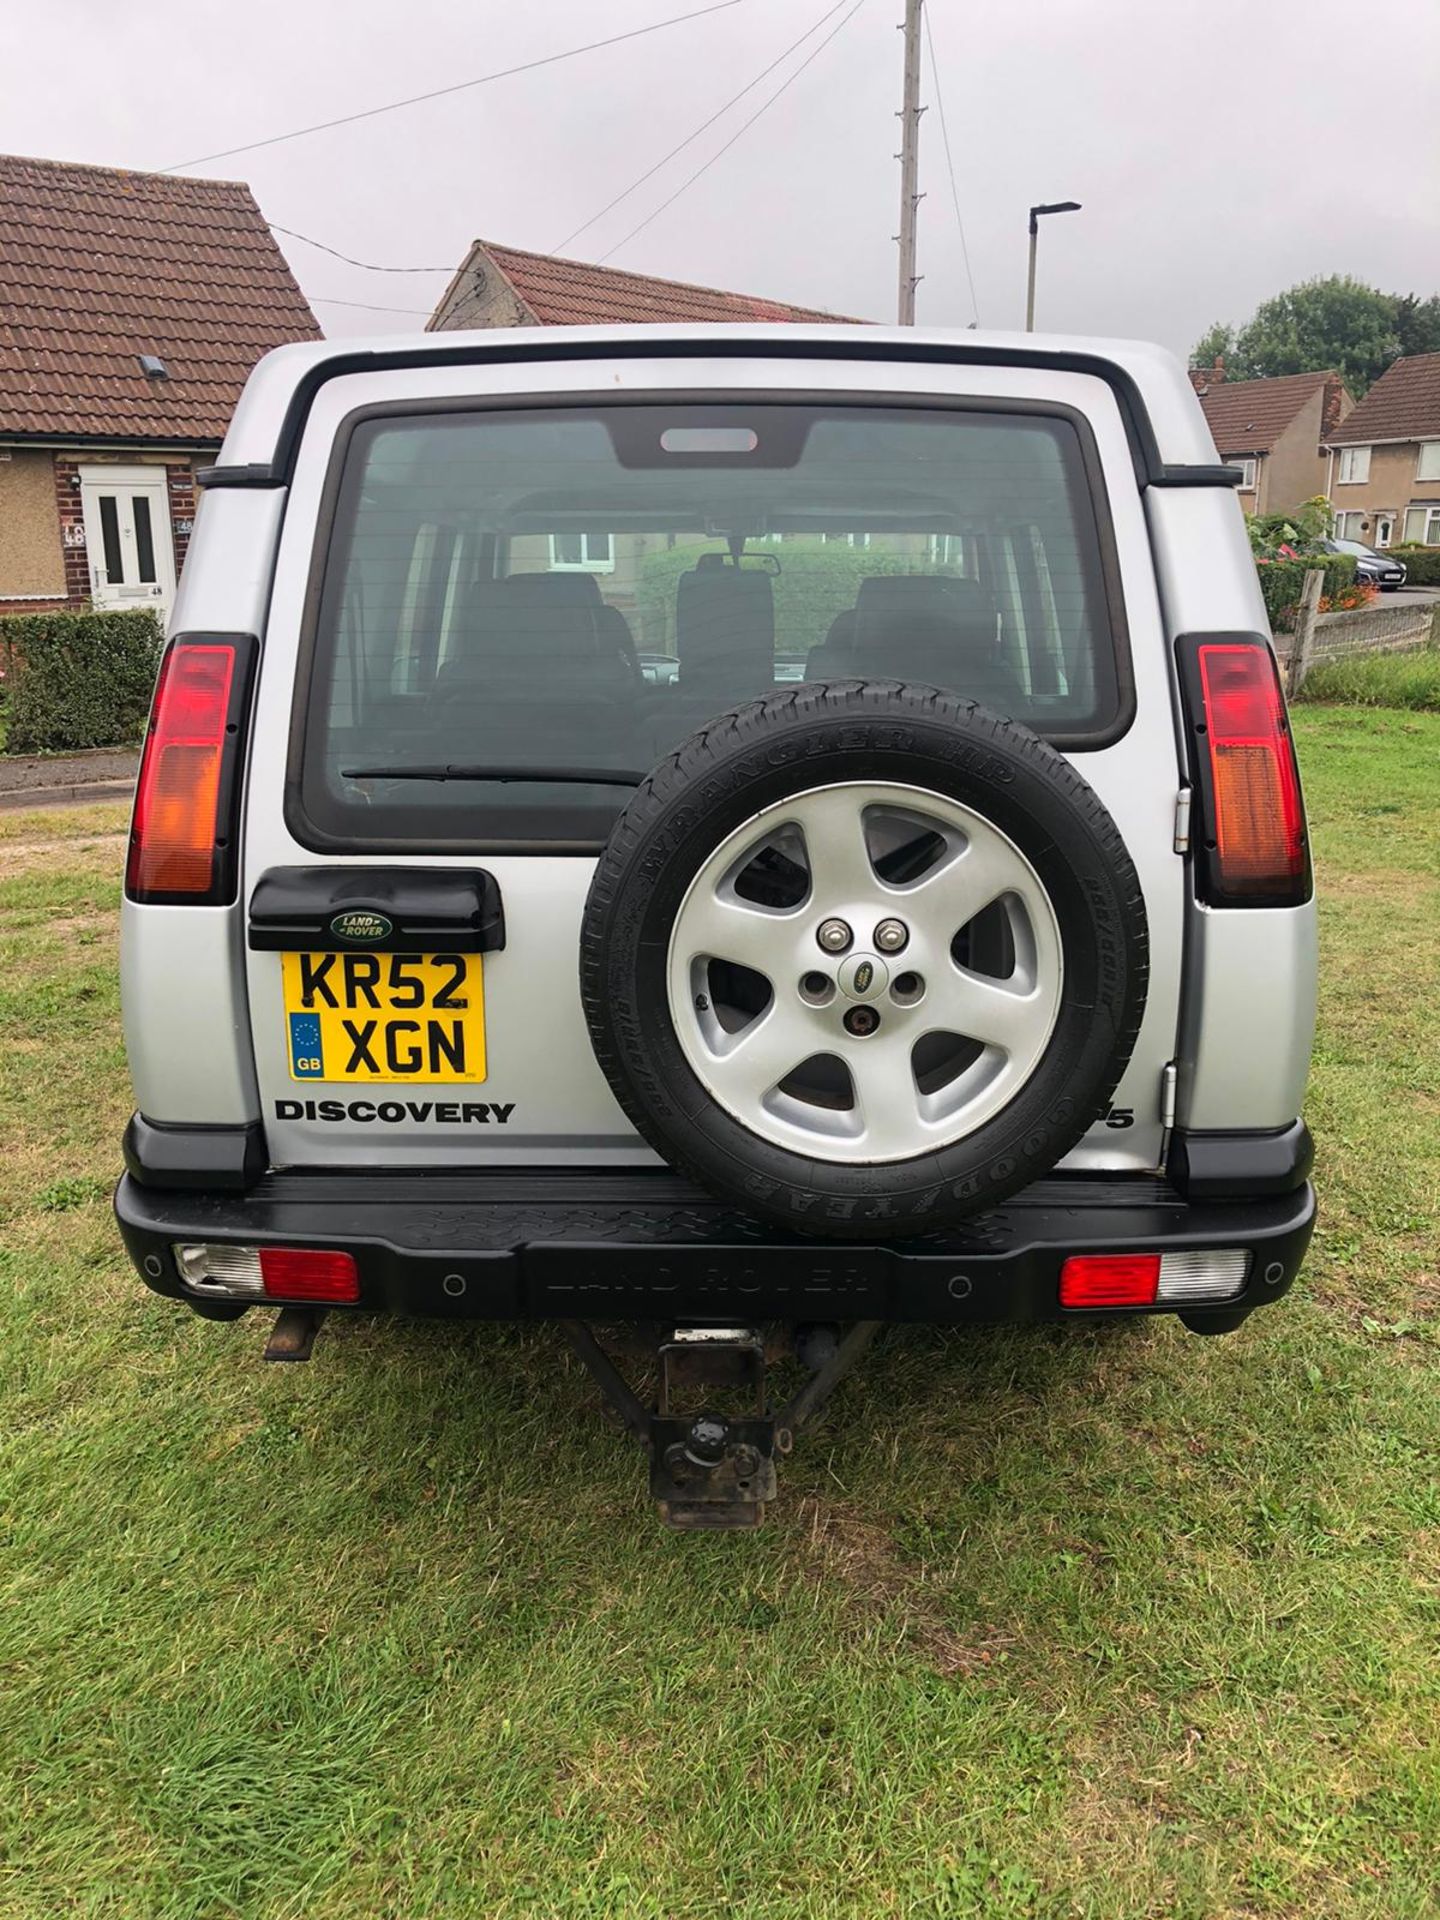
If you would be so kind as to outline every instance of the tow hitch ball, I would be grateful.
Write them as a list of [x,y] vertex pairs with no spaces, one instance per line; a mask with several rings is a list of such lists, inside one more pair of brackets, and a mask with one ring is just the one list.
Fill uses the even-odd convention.
[[[659,1391],[654,1407],[644,1406],[583,1322],[563,1322],[569,1342],[627,1428],[649,1453],[651,1491],[664,1524],[679,1530],[754,1528],[776,1491],[776,1455],[790,1452],[797,1431],[821,1406],[874,1339],[881,1322],[856,1322],[842,1340],[830,1329],[798,1329],[794,1343],[797,1357],[812,1369],[809,1380],[778,1410],[768,1402],[764,1340],[759,1329],[678,1327],[657,1348]],[[713,1390],[724,1391],[742,1410],[725,1415],[706,1405],[686,1405]]]

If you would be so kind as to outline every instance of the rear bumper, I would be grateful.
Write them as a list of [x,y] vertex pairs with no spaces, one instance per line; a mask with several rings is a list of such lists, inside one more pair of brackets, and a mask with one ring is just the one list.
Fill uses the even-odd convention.
[[1250,1198],[1186,1197],[1156,1177],[1053,1176],[956,1232],[882,1244],[845,1244],[784,1236],[733,1210],[668,1171],[594,1175],[554,1172],[475,1174],[271,1174],[245,1192],[163,1189],[122,1178],[114,1204],[123,1239],[141,1277],[153,1290],[216,1312],[213,1297],[198,1301],[181,1280],[171,1250],[176,1241],[342,1248],[353,1253],[361,1279],[360,1311],[496,1320],[664,1320],[752,1324],[758,1320],[879,1320],[928,1323],[1031,1322],[1077,1317],[1058,1305],[1059,1274],[1067,1255],[1090,1252],[1143,1253],[1242,1248],[1251,1256],[1245,1289],[1222,1303],[1191,1302],[1096,1312],[1183,1312],[1189,1325],[1229,1326],[1288,1290],[1314,1230],[1315,1203],[1309,1184]]

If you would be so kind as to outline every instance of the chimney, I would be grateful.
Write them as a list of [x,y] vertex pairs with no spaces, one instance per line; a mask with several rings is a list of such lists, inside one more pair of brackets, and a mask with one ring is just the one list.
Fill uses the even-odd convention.
[[1341,422],[1343,405],[1346,394],[1342,378],[1337,373],[1331,372],[1327,376],[1323,393],[1321,431],[1322,442],[1328,439]]

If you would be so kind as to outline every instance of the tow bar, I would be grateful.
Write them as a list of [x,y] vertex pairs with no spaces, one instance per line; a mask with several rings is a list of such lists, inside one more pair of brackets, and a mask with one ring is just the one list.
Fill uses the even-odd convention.
[[[764,1339],[759,1328],[677,1327],[657,1347],[659,1384],[656,1406],[647,1409],[582,1321],[560,1323],[570,1344],[630,1433],[649,1452],[651,1492],[663,1523],[676,1530],[744,1529],[758,1527],[776,1490],[776,1456],[790,1453],[799,1430],[820,1408],[877,1336],[881,1321],[857,1321],[841,1339],[830,1329],[813,1329],[795,1344],[814,1369],[805,1384],[778,1410],[768,1403]],[[707,1389],[721,1389],[740,1401],[745,1410],[729,1415],[685,1404]]]

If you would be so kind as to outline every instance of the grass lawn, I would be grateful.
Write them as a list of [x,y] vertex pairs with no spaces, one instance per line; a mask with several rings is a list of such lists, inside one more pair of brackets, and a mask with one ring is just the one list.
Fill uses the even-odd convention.
[[258,1320],[217,1327],[145,1292],[124,1265],[106,1205],[127,1105],[113,964],[121,810],[0,816],[0,1352],[0,1917],[613,1917],[636,1920],[833,1916],[1435,1916],[1440,1855],[1440,715],[1306,707],[1297,717],[1322,885],[1325,987],[1312,1102],[1324,1218],[1298,1290],[1231,1339],[1202,1341],[1175,1327],[891,1334],[788,1461],[771,1523],[757,1536],[668,1536],[643,1499],[638,1452],[600,1420],[592,1387],[546,1333],[347,1321],[325,1332],[310,1367],[262,1368]]
[[1305,681],[1302,698],[1309,702],[1440,712],[1440,651],[1431,649],[1398,654],[1356,654],[1324,662],[1314,668]]

